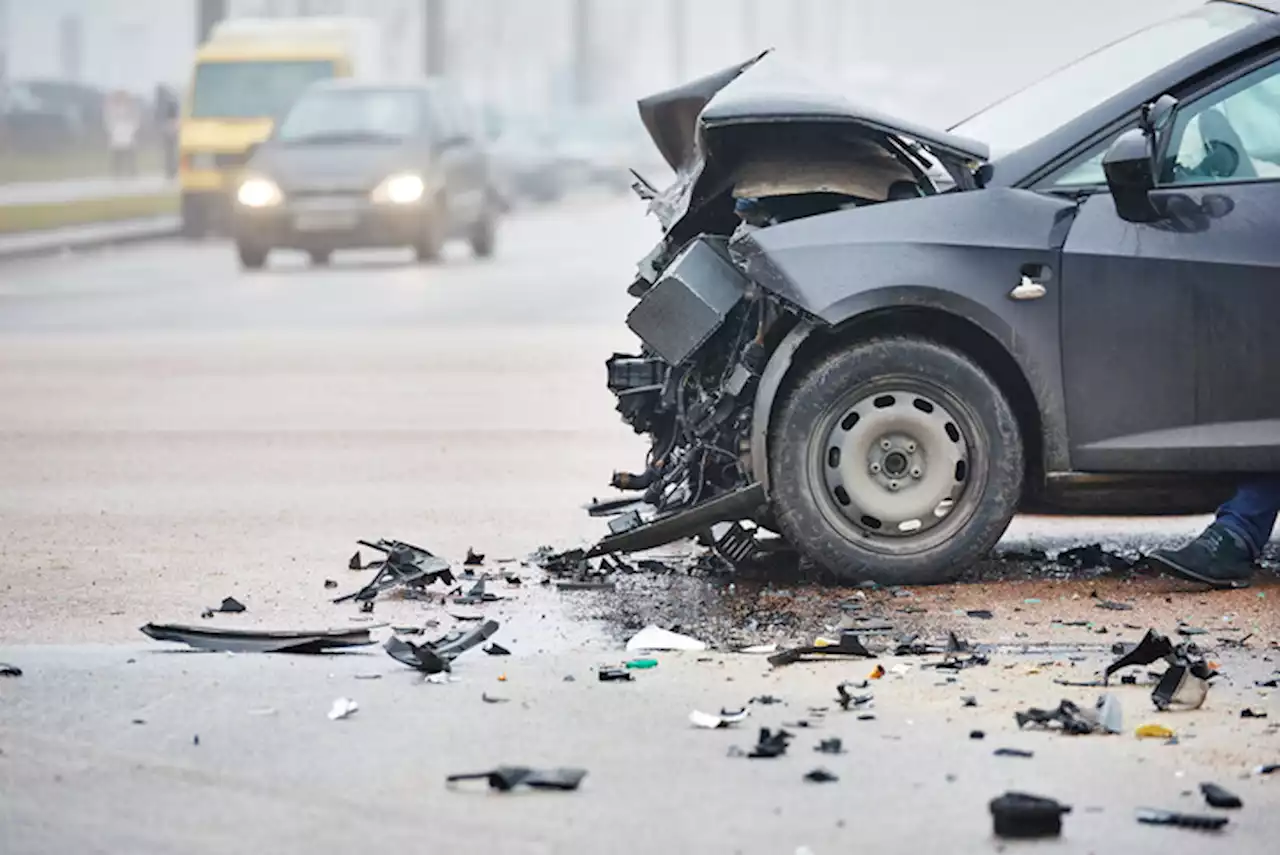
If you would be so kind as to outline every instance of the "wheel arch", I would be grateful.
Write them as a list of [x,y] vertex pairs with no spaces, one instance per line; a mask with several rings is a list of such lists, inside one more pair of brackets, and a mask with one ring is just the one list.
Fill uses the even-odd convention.
[[1044,423],[1040,401],[1018,360],[1000,338],[973,318],[933,305],[896,305],[872,307],[830,327],[805,320],[795,326],[773,352],[760,380],[754,405],[751,445],[753,475],[769,492],[769,438],[778,403],[807,366],[831,352],[882,335],[916,335],[964,353],[992,378],[1009,402],[1017,420],[1024,447],[1027,488],[1037,491],[1044,482],[1046,467]]

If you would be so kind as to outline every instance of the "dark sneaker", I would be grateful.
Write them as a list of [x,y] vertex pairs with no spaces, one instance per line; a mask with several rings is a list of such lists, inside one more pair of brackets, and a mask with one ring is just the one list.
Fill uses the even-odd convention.
[[1223,526],[1214,523],[1192,542],[1177,550],[1157,550],[1149,556],[1165,569],[1180,577],[1219,588],[1246,588],[1254,571],[1254,560],[1248,545],[1240,536]]

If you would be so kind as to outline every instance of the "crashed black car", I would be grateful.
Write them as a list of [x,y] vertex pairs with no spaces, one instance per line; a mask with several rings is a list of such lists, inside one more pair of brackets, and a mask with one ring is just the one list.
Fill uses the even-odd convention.
[[[664,238],[639,267],[628,324],[644,345],[639,354],[616,354],[608,361],[608,381],[624,420],[653,441],[645,467],[613,476],[616,488],[638,491],[634,504],[618,499],[595,510],[616,516],[595,554],[636,551],[740,521],[774,531],[839,579],[921,584],[949,579],[990,551],[1018,510],[1163,513],[1207,510],[1226,493],[1233,473],[1280,471],[1280,14],[1280,3],[1214,1],[1100,49],[945,132],[902,122],[785,77],[768,54],[640,102],[641,117],[678,180],[662,193],[641,180],[636,187],[663,224]],[[730,529],[739,553],[746,524]]]

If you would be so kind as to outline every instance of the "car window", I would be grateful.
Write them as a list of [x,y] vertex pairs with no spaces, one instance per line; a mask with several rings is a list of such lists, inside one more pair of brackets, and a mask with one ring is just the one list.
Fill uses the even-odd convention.
[[1162,185],[1196,184],[1219,181],[1275,180],[1280,177],[1280,62],[1274,62],[1178,108],[1159,171]]
[[192,99],[191,114],[194,118],[274,118],[285,114],[307,87],[314,82],[334,76],[334,64],[329,61],[247,61],[243,62],[202,62],[196,68]]
[[1126,127],[1091,147],[1053,177],[1047,182],[1049,187],[1065,189],[1088,187],[1107,184],[1103,165],[1104,157],[1119,134],[1130,128]]
[[337,138],[371,138],[402,140],[418,132],[422,122],[420,97],[416,91],[403,90],[325,89],[313,91],[303,97],[290,112],[278,131],[277,140],[286,143],[304,143],[310,141],[331,141]]

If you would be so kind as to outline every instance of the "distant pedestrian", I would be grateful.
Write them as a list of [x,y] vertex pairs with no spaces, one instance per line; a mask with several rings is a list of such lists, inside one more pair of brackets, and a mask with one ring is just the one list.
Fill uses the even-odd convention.
[[104,108],[104,122],[111,154],[111,169],[114,176],[136,175],[137,159],[137,144],[142,121],[141,111],[136,100],[125,91],[116,91],[108,95]]
[[154,108],[157,131],[164,158],[165,177],[172,178],[176,176],[178,167],[178,133],[180,108],[178,98],[168,86],[160,84],[156,87]]

